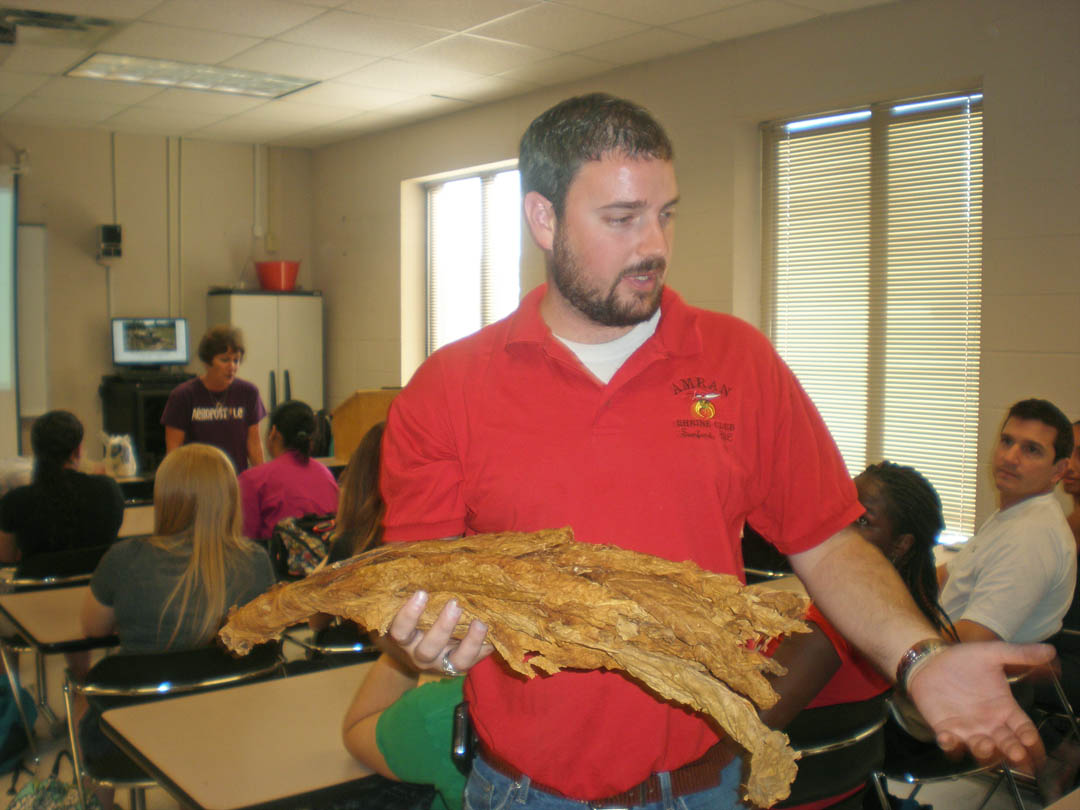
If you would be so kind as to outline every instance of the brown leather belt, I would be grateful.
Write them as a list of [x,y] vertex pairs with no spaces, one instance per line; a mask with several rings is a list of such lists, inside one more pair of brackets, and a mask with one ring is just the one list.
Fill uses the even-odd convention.
[[[673,797],[680,797],[719,786],[721,772],[734,758],[734,747],[721,742],[708,749],[701,758],[670,772],[671,790]],[[663,797],[659,775],[654,773],[644,781],[624,792],[599,799],[584,801],[591,808],[628,808],[660,801]],[[481,740],[478,754],[493,770],[516,781],[525,775],[489,748]],[[530,786],[561,798],[579,801],[583,800],[568,796],[560,791],[530,778]]]

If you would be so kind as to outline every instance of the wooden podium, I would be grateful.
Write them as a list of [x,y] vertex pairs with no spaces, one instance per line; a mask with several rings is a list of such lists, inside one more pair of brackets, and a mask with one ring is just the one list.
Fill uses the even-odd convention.
[[386,419],[391,402],[399,392],[400,388],[386,389],[357,390],[332,411],[332,430],[334,442],[334,457],[347,462],[365,434],[375,424]]

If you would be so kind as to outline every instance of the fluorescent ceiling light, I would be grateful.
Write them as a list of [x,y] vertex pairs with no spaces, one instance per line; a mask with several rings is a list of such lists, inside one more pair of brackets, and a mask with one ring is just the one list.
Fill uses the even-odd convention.
[[64,74],[73,77],[102,79],[270,98],[276,98],[316,84],[314,80],[214,66],[122,55],[96,53]]

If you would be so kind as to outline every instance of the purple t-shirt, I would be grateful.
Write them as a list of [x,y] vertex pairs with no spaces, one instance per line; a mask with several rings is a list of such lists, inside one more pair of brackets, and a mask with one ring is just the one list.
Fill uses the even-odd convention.
[[338,497],[338,485],[329,469],[316,459],[310,459],[305,463],[294,451],[287,451],[271,461],[249,469],[238,477],[243,509],[243,534],[252,539],[269,540],[275,525],[286,517],[300,517],[306,514],[332,514],[337,511]]
[[161,424],[184,431],[185,444],[199,442],[216,446],[230,456],[238,474],[248,468],[247,438],[249,427],[256,424],[267,414],[256,385],[236,377],[224,392],[210,392],[200,378],[196,377],[177,386],[170,394],[161,419]]

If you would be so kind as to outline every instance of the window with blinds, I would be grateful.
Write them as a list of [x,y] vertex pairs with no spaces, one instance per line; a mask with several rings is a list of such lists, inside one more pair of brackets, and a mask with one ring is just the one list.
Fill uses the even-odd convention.
[[764,127],[765,323],[773,341],[823,415],[853,475],[883,459],[915,467],[933,484],[941,498],[946,522],[945,543],[974,534],[979,389],[982,187],[982,94],[968,94],[878,105],[833,115],[771,123]]
[[427,186],[428,264],[428,325],[427,354],[507,315],[516,308],[520,295],[520,183],[518,170],[507,170],[463,177]]

